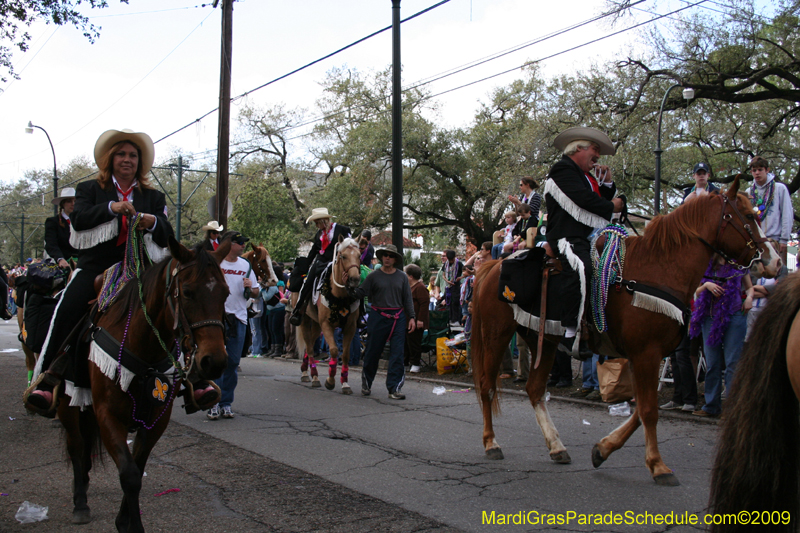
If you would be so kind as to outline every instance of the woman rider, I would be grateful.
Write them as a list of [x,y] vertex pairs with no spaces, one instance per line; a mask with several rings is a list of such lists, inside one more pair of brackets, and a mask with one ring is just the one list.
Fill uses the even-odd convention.
[[56,215],[45,220],[45,250],[49,257],[56,261],[61,268],[69,268],[68,259],[78,256],[78,251],[70,245],[69,241],[70,235],[70,216],[74,209],[75,203],[75,189],[70,187],[63,189],[61,195],[53,199],[52,203],[59,206],[59,213]]
[[[88,302],[96,298],[94,279],[112,265],[123,260],[130,218],[139,213],[145,213],[136,230],[145,231],[145,242],[149,251],[156,252],[156,247],[166,248],[173,231],[168,220],[164,194],[152,188],[147,177],[154,160],[154,147],[151,139],[146,133],[135,133],[129,130],[109,130],[102,134],[96,142],[94,154],[99,170],[98,179],[81,183],[77,186],[74,210],[69,216],[71,223],[70,244],[78,250],[78,266],[57,307],[34,374],[40,376],[26,402],[27,408],[45,416],[53,417],[58,400],[52,392],[62,379],[59,375],[48,371],[63,341],[89,310]],[[91,390],[78,388],[67,381],[66,393],[72,398],[70,406],[83,406],[91,404]],[[161,250],[157,257],[164,257],[165,251]]]

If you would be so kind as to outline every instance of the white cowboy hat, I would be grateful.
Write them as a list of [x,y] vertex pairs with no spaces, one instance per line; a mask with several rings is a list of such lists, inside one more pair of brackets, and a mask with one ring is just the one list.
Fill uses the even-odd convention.
[[327,208],[316,208],[312,209],[311,216],[307,217],[306,224],[319,219],[332,218],[336,218],[329,214]]
[[98,139],[95,146],[94,151],[95,162],[99,165],[99,160],[116,144],[123,141],[129,141],[135,144],[141,151],[140,158],[142,176],[144,176],[149,172],[153,165],[154,159],[154,145],[150,136],[145,133],[138,133],[128,129],[121,130],[109,130],[103,133]]
[[66,199],[75,198],[76,192],[74,188],[69,187],[62,190],[60,195],[52,199],[51,203],[55,205],[59,205],[61,201]]
[[213,231],[220,232],[220,233],[224,230],[223,226],[219,225],[218,221],[214,220],[213,220],[209,222],[208,223],[200,229],[203,231]]
[[584,127],[574,127],[566,130],[557,136],[553,143],[555,148],[563,152],[569,143],[578,140],[583,140],[590,141],[597,144],[600,148],[600,155],[615,155],[616,150],[607,134],[594,128]]

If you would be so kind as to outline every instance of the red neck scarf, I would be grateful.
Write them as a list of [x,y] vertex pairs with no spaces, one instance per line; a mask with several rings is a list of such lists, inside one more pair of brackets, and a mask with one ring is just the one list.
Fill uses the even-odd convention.
[[601,196],[600,194],[599,185],[595,177],[590,174],[591,173],[585,172],[585,175],[589,181],[592,188],[595,193],[599,196]]
[[[126,242],[128,234],[128,217],[123,215],[122,222],[122,227],[116,243],[118,247]],[[132,195],[135,184],[135,181],[127,191],[123,191],[119,186],[116,181],[113,182],[119,197],[121,195],[121,201],[125,201],[132,202]]]

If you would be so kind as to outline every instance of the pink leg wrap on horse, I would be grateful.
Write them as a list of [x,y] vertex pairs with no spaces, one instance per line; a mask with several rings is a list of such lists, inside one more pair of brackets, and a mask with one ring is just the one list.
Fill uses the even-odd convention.
[[311,370],[310,371],[311,376],[318,376],[317,365],[316,359],[313,356],[309,355],[309,365]]
[[341,373],[341,383],[346,383],[348,379],[349,370],[348,366],[343,365]]
[[332,356],[329,362],[329,377],[334,378],[336,374],[338,361],[334,358]]
[[309,359],[308,354],[304,354],[303,361],[301,365],[301,371],[304,372],[308,370],[309,364]]

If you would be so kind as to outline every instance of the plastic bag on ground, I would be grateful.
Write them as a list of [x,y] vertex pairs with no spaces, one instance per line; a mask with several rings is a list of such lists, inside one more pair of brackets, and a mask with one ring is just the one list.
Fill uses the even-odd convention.
[[630,416],[631,412],[630,407],[627,401],[617,404],[609,405],[608,409],[611,416]]
[[444,386],[435,386],[432,392],[437,395],[441,395],[445,394],[446,390]]
[[19,508],[15,516],[16,519],[21,523],[30,523],[39,522],[48,519],[47,515],[49,507],[45,507],[25,501],[24,501]]

